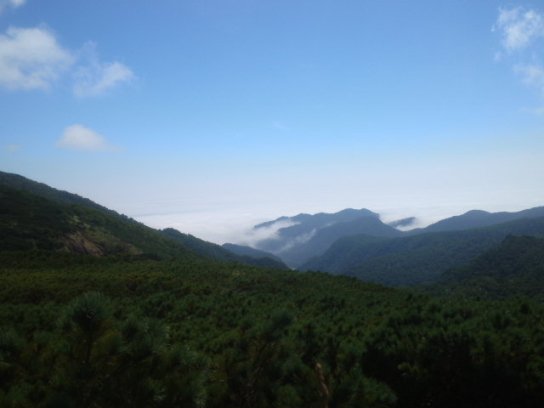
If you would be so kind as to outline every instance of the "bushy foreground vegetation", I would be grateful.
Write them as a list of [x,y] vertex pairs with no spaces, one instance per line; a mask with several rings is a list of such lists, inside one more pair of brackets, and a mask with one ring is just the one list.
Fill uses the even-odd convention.
[[341,407],[541,407],[544,400],[544,307],[528,300],[489,302],[436,299],[410,292],[361,283],[353,278],[335,277],[324,274],[270,270],[193,259],[166,261],[134,261],[29,252],[0,255],[0,407],[17,407]]

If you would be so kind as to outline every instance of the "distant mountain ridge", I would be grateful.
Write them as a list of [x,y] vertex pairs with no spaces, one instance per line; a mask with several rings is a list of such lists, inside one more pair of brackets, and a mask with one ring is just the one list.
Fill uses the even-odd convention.
[[338,239],[346,236],[365,233],[377,236],[384,236],[388,237],[399,236],[401,232],[381,222],[378,214],[366,209],[346,209],[336,213],[301,214],[291,217],[281,217],[272,221],[256,225],[253,230],[265,228],[273,228],[275,224],[280,226],[273,237],[261,241],[254,244],[257,249],[269,252],[279,257],[291,267],[298,267],[311,258],[323,253]]
[[[402,231],[400,230],[411,225],[416,221],[415,217],[408,217],[385,224],[380,219],[380,215],[367,209],[346,209],[335,213],[301,214],[291,217],[284,216],[255,226],[253,230],[270,229],[273,233],[271,237],[255,243],[254,248],[272,253],[281,259],[291,267],[305,269],[316,269],[332,272],[346,273],[348,267],[353,268],[358,266],[354,256],[355,250],[350,250],[350,255],[345,254],[349,251],[330,250],[340,242],[350,242],[349,247],[357,246],[356,242],[362,242],[366,245],[377,238],[397,238],[414,236],[436,232],[446,232],[461,231],[488,227],[522,219],[544,217],[544,206],[516,212],[504,212],[492,213],[480,210],[473,210],[461,215],[447,218],[423,228]],[[324,256],[321,262],[315,259]]]
[[280,222],[288,221],[294,224],[301,224],[305,225],[305,228],[313,228],[326,226],[332,223],[343,222],[353,220],[364,216],[379,217],[379,214],[373,212],[367,209],[356,209],[348,208],[335,213],[319,213],[313,214],[301,213],[291,217],[287,216],[283,216],[271,221],[265,222],[254,226],[255,229],[272,226],[274,224]]
[[398,238],[388,239],[360,235],[343,238],[337,241],[321,256],[315,258],[301,266],[301,270],[315,270],[358,277],[364,280],[393,286],[422,284],[436,281],[441,274],[452,268],[462,266],[477,256],[497,245],[508,235],[521,235],[544,236],[544,217],[525,218],[481,228],[461,230],[422,233],[415,235],[404,235]]
[[363,217],[347,222],[342,222],[331,225],[316,231],[307,241],[298,243],[280,253],[281,258],[285,260],[287,264],[298,268],[308,260],[317,255],[318,256],[328,250],[332,244],[343,237],[357,235],[361,233],[377,237],[384,237],[391,238],[400,236],[403,234],[396,229],[385,224],[375,217]]
[[[281,269],[292,267],[302,270],[314,270],[352,276],[365,280],[388,285],[417,285],[435,282],[447,271],[462,267],[498,245],[509,235],[544,236],[544,206],[521,211],[493,213],[477,210],[445,219],[424,228],[403,232],[381,221],[379,214],[366,209],[347,209],[337,213],[301,214],[291,217],[283,217],[257,225],[253,229],[271,232],[272,236],[257,243],[257,249],[229,244],[220,246],[170,228],[159,231],[77,195],[58,190],[18,175],[0,172],[0,251],[17,251],[38,250],[83,253],[95,256],[117,256],[170,258],[174,257],[201,258]],[[398,220],[402,224],[411,219]]]
[[493,213],[481,210],[472,210],[460,215],[447,218],[432,224],[422,229],[411,231],[411,233],[423,232],[430,232],[453,231],[485,227],[525,218],[531,218],[544,217],[544,207],[536,207],[516,212],[499,212]]

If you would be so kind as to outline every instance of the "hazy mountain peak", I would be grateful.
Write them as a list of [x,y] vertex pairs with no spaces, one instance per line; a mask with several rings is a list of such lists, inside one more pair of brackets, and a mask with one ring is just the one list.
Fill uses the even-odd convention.
[[544,216],[544,207],[537,207],[517,212],[496,212],[494,213],[481,210],[472,210],[460,215],[447,218],[430,225],[423,230],[435,232],[440,231],[451,231],[462,230],[485,227],[525,218],[531,218]]
[[328,213],[322,212],[313,214],[305,213],[300,213],[294,216],[282,216],[276,219],[258,224],[254,226],[254,229],[269,227],[277,223],[283,222],[302,223],[309,222],[315,224],[324,224],[334,222],[340,222],[365,216],[379,217],[379,214],[375,213],[370,210],[364,208],[360,209],[347,208],[335,213]]
[[474,209],[476,210],[470,210],[459,216],[480,216],[492,214],[490,212],[482,210]]
[[270,229],[270,235],[255,243],[255,247],[280,257],[290,266],[297,267],[311,258],[320,255],[336,240],[345,236],[364,233],[374,236],[397,236],[401,232],[383,223],[380,219],[378,214],[367,209],[358,209],[349,208],[333,213],[323,213],[310,214],[302,213],[292,217],[281,217],[275,220],[260,224],[254,227],[254,230]]

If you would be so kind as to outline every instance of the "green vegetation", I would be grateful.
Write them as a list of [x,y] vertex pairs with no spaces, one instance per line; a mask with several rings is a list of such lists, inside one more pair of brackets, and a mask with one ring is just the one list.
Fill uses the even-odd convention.
[[426,284],[436,282],[444,272],[450,269],[463,266],[479,255],[496,246],[508,235],[523,235],[540,236],[544,235],[544,217],[518,220],[483,228],[455,231],[424,233],[416,235],[390,239],[371,237],[364,235],[344,238],[334,243],[326,253],[304,265],[301,270],[317,270],[357,277],[364,280],[393,286]]
[[0,185],[0,250],[27,250],[38,249],[91,254],[96,256],[119,255],[150,255],[164,257],[180,256],[189,253],[182,246],[164,237],[158,232],[124,216],[108,211],[104,211],[76,204],[64,204],[27,192]]
[[281,269],[289,269],[281,260],[262,252],[254,250],[253,252],[239,252],[239,246],[221,246],[200,239],[189,234],[184,234],[173,228],[168,228],[160,231],[163,235],[179,243],[189,250],[205,258],[217,261],[226,261],[243,263],[249,265],[258,266]]
[[[544,400],[544,304],[538,294],[542,292],[543,239],[509,237],[501,246],[474,261],[469,267],[448,274],[448,282],[437,289],[451,296],[434,297],[413,291],[388,288],[351,278],[312,272],[305,273],[240,264],[244,257],[175,230],[156,231],[86,200],[55,191],[30,183],[31,191],[0,183],[0,407],[224,407],[228,408],[341,407],[412,408],[427,407],[541,407]],[[543,219],[532,219],[480,230],[430,234],[398,239],[359,236],[357,244],[374,249],[374,256],[387,254],[387,245],[398,245],[418,260],[431,259],[433,268],[449,262],[443,255],[464,244],[480,249],[507,231],[537,233],[544,231]]]
[[222,247],[235,254],[242,256],[247,256],[258,259],[269,258],[283,264],[283,261],[278,257],[268,252],[259,250],[248,246],[241,245],[229,243],[224,243]]
[[419,407],[423,406],[458,407],[537,407],[544,399],[544,306],[525,300],[502,302],[447,301],[318,273],[304,274],[192,259],[164,261],[125,260],[34,252],[3,254],[0,278],[0,407],[85,406],[328,407]]
[[433,289],[443,293],[451,293],[466,296],[494,299],[505,299],[515,296],[526,296],[537,300],[544,301],[544,239],[526,236],[508,236],[499,246],[488,251],[470,262],[467,266],[446,272],[441,278],[441,283]]
[[280,261],[266,258],[237,255],[219,246],[170,228],[160,231],[155,230],[127,217],[99,205],[87,199],[64,191],[60,191],[17,175],[0,172],[0,251],[23,250],[50,250],[88,254],[95,256],[118,256],[163,259],[190,255],[212,259],[287,270],[287,266]]

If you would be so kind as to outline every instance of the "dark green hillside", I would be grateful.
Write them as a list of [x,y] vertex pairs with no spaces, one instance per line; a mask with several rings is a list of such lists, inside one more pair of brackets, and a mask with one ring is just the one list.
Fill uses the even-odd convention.
[[464,265],[480,254],[498,244],[508,235],[544,235],[544,217],[533,219],[523,219],[480,229],[446,232],[429,233],[386,240],[379,240],[365,236],[357,236],[342,239],[333,244],[324,255],[313,260],[303,266],[303,270],[318,270],[357,277],[361,279],[391,285],[414,285],[436,281],[442,273],[452,268]]
[[27,192],[54,202],[68,205],[75,204],[93,209],[116,214],[115,212],[104,207],[88,199],[75,194],[53,188],[43,183],[41,183],[31,180],[19,175],[0,171],[0,186],[8,187],[13,189]]
[[287,268],[283,263],[270,259],[256,259],[249,257],[236,255],[219,246],[171,229],[160,232],[99,205],[87,199],[37,183],[20,176],[0,172],[0,250],[50,250],[88,254],[96,256],[108,256],[113,255],[159,257],[199,256],[217,260],[237,262],[253,265],[283,269]]
[[447,272],[442,276],[440,288],[442,292],[452,292],[459,294],[491,298],[504,298],[516,296],[528,296],[543,301],[544,297],[544,239],[526,236],[509,236],[497,247],[490,250],[476,258],[467,266]]
[[287,268],[287,267],[280,258],[268,252],[259,250],[248,246],[240,245],[230,243],[226,243],[221,246],[231,252],[237,255],[257,259],[263,259],[268,258],[282,264]]
[[[168,228],[160,231],[165,236],[181,244],[186,248],[205,258],[218,261],[223,261],[240,262],[249,265],[267,267],[281,269],[287,269],[286,265],[278,259],[274,259],[268,256],[260,256],[240,254],[230,250],[224,246],[217,245],[200,239],[189,234],[184,234],[173,228]],[[261,251],[255,251],[261,253]]]
[[66,204],[46,199],[31,193],[0,185],[0,251],[13,250],[27,250],[40,249],[89,254],[97,256],[114,255],[149,255],[165,257],[188,256],[188,251],[178,244],[162,236],[156,231],[126,217],[114,213],[76,204]]

